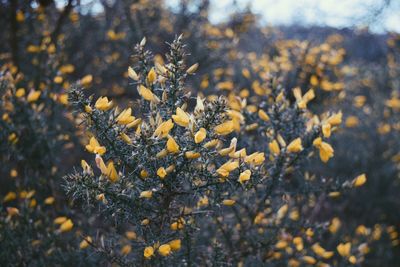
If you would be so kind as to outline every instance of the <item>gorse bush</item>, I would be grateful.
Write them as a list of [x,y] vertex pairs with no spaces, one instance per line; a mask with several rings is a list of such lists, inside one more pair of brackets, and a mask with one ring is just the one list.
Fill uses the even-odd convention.
[[400,39],[398,33],[372,34],[365,30],[336,29],[324,27],[265,27],[251,10],[237,10],[226,22],[215,24],[209,21],[210,1],[181,1],[172,8],[167,1],[126,0],[122,1],[42,1],[1,1],[0,6],[0,24],[5,26],[0,36],[0,265],[5,266],[291,266],[397,266],[399,259],[399,175]]
[[75,243],[74,237],[65,233],[72,229],[73,222],[60,214],[70,214],[59,185],[62,171],[58,168],[64,154],[55,152],[62,150],[69,151],[74,145],[74,138],[72,134],[71,120],[67,118],[64,105],[67,99],[55,91],[51,92],[44,83],[41,90],[27,90],[31,84],[21,73],[13,75],[11,70],[5,68],[0,72],[1,108],[0,113],[2,117],[0,124],[1,128],[0,141],[1,161],[8,164],[2,164],[0,170],[3,178],[2,185],[2,190],[8,190],[6,194],[2,197],[0,219],[0,232],[1,246],[0,261],[9,265],[40,266],[48,264],[61,264],[66,261],[73,262],[84,261],[74,249]]
[[95,100],[77,87],[71,90],[69,99],[89,131],[86,150],[95,155],[91,164],[82,159],[81,169],[66,177],[66,191],[74,199],[92,208],[99,207],[102,221],[114,222],[115,230],[100,231],[95,239],[89,232],[82,242],[87,246],[91,246],[110,261],[123,265],[138,265],[169,264],[186,265],[233,264],[239,262],[250,264],[282,264],[287,261],[293,266],[326,262],[361,263],[368,252],[368,239],[355,240],[353,251],[351,243],[338,237],[325,248],[323,242],[331,240],[323,232],[336,233],[340,226],[336,219],[326,225],[315,217],[319,211],[317,199],[322,196],[337,197],[343,192],[363,185],[367,178],[363,173],[350,180],[318,177],[304,169],[304,161],[316,153],[324,163],[334,156],[334,150],[327,140],[342,122],[341,112],[314,115],[307,110],[307,105],[315,96],[312,88],[303,95],[299,87],[292,91],[295,101],[289,101],[285,90],[272,78],[268,84],[270,88],[254,104],[238,97],[231,99],[213,96],[206,99],[199,96],[191,101],[190,92],[185,92],[185,80],[197,70],[198,64],[187,67],[185,63],[186,52],[180,36],[171,43],[165,64],[152,63],[152,54],[144,49],[145,39],[135,47],[135,66],[128,69],[129,76],[141,99],[125,110],[115,106],[112,100],[102,96]]

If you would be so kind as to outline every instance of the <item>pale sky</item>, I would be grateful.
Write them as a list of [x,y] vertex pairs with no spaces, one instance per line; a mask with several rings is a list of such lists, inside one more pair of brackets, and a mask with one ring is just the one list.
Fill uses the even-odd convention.
[[[275,25],[289,25],[293,23],[298,24],[311,25],[309,24],[325,25],[335,27],[343,27],[356,25],[361,26],[366,23],[365,16],[371,8],[375,7],[384,0],[251,0],[236,0],[238,8],[245,8],[249,6],[253,12],[260,15],[263,23]],[[371,30],[376,32],[389,31],[393,31],[400,32],[400,0],[392,0],[389,8],[387,8],[378,21],[371,24]],[[234,0],[211,0],[211,10],[210,19],[214,22],[223,22],[235,8],[233,4]],[[168,0],[170,6],[174,7],[179,0]]]
[[[230,14],[238,8],[241,9],[248,7],[255,13],[260,15],[261,23],[268,25],[288,25],[292,24],[303,25],[323,25],[342,28],[340,27],[364,26],[367,22],[366,15],[371,13],[370,11],[376,9],[376,6],[386,0],[235,0],[210,0],[211,4],[210,13],[210,20],[215,23],[222,22],[228,18]],[[394,31],[400,33],[400,0],[390,0],[391,4],[377,20],[370,24],[370,29],[374,32]],[[93,12],[101,12],[102,8],[100,2],[89,0],[81,0],[82,5],[90,3],[90,10]],[[181,0],[164,0],[170,8],[176,8]],[[60,5],[66,1],[58,0],[56,3]],[[108,0],[111,1],[121,1],[119,0]],[[236,2],[236,6],[232,3]]]

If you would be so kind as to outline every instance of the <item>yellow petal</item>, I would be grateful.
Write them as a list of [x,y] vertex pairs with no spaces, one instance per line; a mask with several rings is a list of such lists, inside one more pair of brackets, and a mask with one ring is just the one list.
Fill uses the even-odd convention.
[[115,182],[117,181],[119,177],[117,172],[114,166],[114,163],[113,162],[109,162],[107,166],[107,172],[106,174],[111,182]]
[[156,103],[159,103],[160,101],[157,96],[153,94],[153,92],[144,86],[142,85],[141,84],[138,88],[138,91],[139,93],[145,100]]
[[234,200],[230,199],[226,199],[222,201],[222,204],[226,206],[231,206],[235,204],[237,202]]
[[160,167],[157,171],[157,175],[162,179],[164,179],[167,174],[167,173],[164,167]]
[[188,68],[186,72],[189,74],[193,74],[197,69],[199,65],[200,64],[196,63],[194,64],[190,67]]
[[337,250],[342,257],[346,257],[350,256],[351,248],[351,243],[349,242],[345,243],[342,243],[337,246]]
[[270,119],[268,115],[264,110],[260,109],[258,112],[259,117],[263,120],[265,121],[269,121]]
[[234,128],[234,124],[232,120],[230,120],[214,127],[214,130],[216,134],[221,135],[226,135],[232,132],[233,132]]
[[89,74],[89,75],[84,76],[80,81],[81,83],[84,87],[88,87],[92,82],[93,78],[93,76]]
[[168,243],[173,251],[178,251],[181,247],[181,241],[180,239],[177,239],[173,240]]
[[152,196],[152,194],[153,192],[149,190],[147,191],[142,191],[140,194],[140,198],[151,198]]
[[112,106],[112,101],[109,101],[107,97],[99,97],[95,104],[95,108],[96,108],[103,111],[109,110]]
[[149,246],[145,248],[144,251],[144,257],[147,259],[151,258],[154,254],[154,248],[151,246]]
[[362,174],[358,176],[353,180],[353,183],[354,187],[359,187],[365,184],[367,180],[367,178],[365,174]]
[[61,224],[60,229],[61,232],[66,232],[70,231],[73,227],[74,225],[71,219],[69,219],[67,220]]
[[38,100],[41,94],[41,91],[36,91],[32,90],[32,92],[31,90],[27,97],[27,101],[30,102],[34,102]]
[[179,146],[176,142],[174,138],[170,137],[169,137],[166,145],[167,147],[168,152],[171,153],[178,153],[179,151]]
[[162,245],[158,248],[158,250],[159,254],[163,256],[168,256],[171,252],[171,246],[168,244],[164,244]]
[[205,128],[201,128],[195,135],[194,140],[195,138],[195,143],[201,143],[206,137],[207,133]]
[[137,74],[134,70],[133,68],[129,67],[128,70],[128,76],[132,79],[136,81],[140,80],[139,79],[139,76]]
[[156,73],[154,69],[155,68],[151,68],[151,69],[148,74],[147,79],[150,84],[153,84],[155,81],[157,77]]
[[243,183],[249,180],[251,176],[251,172],[250,170],[246,170],[240,174],[239,178],[239,182],[242,183]]
[[287,150],[288,152],[295,153],[299,152],[303,150],[301,138],[297,138],[295,139],[287,146]]
[[174,124],[171,119],[168,120],[160,124],[157,128],[154,133],[154,136],[159,137],[166,137],[171,129],[173,128]]
[[269,143],[269,148],[271,152],[277,155],[281,154],[280,153],[280,150],[278,142],[275,140],[273,140],[273,141]]
[[176,110],[176,115],[172,115],[172,117],[175,123],[183,127],[187,127],[189,124],[189,117],[186,112],[185,112],[180,108],[178,107]]

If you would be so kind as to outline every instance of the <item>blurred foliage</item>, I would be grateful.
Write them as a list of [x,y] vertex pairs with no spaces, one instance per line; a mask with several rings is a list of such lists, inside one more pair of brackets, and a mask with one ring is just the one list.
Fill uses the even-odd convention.
[[4,26],[0,32],[0,184],[0,262],[2,266],[62,266],[66,265],[175,266],[396,266],[400,259],[398,230],[399,226],[400,108],[400,35],[395,33],[373,35],[366,30],[261,26],[258,17],[247,10],[238,11],[226,22],[214,26],[208,19],[209,0],[181,0],[171,11],[162,0],[82,1],[24,1],[0,1],[0,23]]

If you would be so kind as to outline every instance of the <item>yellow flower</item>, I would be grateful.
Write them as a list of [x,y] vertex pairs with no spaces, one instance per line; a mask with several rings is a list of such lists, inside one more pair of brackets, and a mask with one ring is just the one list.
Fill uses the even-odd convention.
[[55,82],[53,83],[60,84],[63,82],[63,78],[60,76],[55,76],[57,77],[54,77],[53,81]]
[[326,251],[319,243],[316,243],[312,245],[312,249],[315,254],[317,254],[317,255],[322,257],[323,255]]
[[245,182],[249,180],[251,176],[251,171],[249,170],[245,170],[244,172],[240,173],[239,180],[239,182],[243,184]]
[[222,201],[222,204],[226,206],[231,206],[235,204],[237,202],[234,200],[230,199],[226,199]]
[[95,104],[95,108],[96,108],[100,110],[105,111],[109,110],[112,106],[112,101],[109,101],[107,97],[99,97]]
[[308,102],[312,100],[315,96],[313,89],[308,90],[304,96],[302,96],[302,94],[300,87],[293,89],[293,93],[296,99],[297,104],[300,109],[304,109],[308,107],[307,106]]
[[7,211],[8,215],[12,217],[12,216],[19,215],[19,210],[17,208],[13,207],[7,207]]
[[200,153],[192,151],[188,151],[186,152],[185,153],[185,157],[188,159],[196,159],[200,157],[201,155]]
[[68,94],[61,94],[59,95],[58,96],[58,100],[61,104],[66,105],[68,104]]
[[327,124],[328,122],[331,126],[335,126],[341,124],[342,120],[342,112],[337,112],[339,113],[334,114],[327,119]]
[[137,74],[134,70],[133,68],[129,67],[128,70],[128,76],[132,79],[136,81],[140,80],[139,79],[139,76]]
[[304,262],[308,264],[313,265],[317,262],[315,258],[314,257],[305,255],[306,256],[304,256],[301,258]]
[[20,23],[24,21],[25,20],[25,16],[23,12],[20,10],[19,9],[16,13],[16,18],[17,22],[21,22]]
[[16,195],[17,196],[15,192],[8,192],[6,196],[3,198],[3,202],[8,202],[16,199]]
[[320,157],[321,160],[326,163],[329,159],[333,157],[334,153],[334,151],[331,145],[325,142],[324,143],[320,137],[318,137],[313,141],[313,145],[319,149],[319,153]]
[[125,133],[121,133],[120,136],[125,143],[130,144],[132,143],[132,141],[129,136]]
[[152,194],[153,192],[149,190],[147,191],[142,191],[140,194],[140,198],[151,198],[152,196]]
[[168,140],[166,145],[167,147],[167,151],[170,153],[177,153],[179,152],[179,148],[180,148],[179,146],[176,142],[174,138],[170,137],[168,137]]
[[90,113],[88,114],[92,113],[92,109],[89,105],[85,105],[84,109],[86,113]]
[[102,155],[106,152],[106,148],[104,146],[100,146],[100,145],[95,137],[91,137],[91,138],[88,145],[86,145],[86,149],[91,153],[93,153],[97,154]]
[[143,169],[142,171],[141,169],[140,176],[142,178],[147,178],[149,175],[147,171]]
[[45,204],[47,205],[51,205],[55,202],[55,198],[53,197],[47,197],[44,201]]
[[279,220],[283,219],[286,215],[288,211],[288,204],[285,204],[279,208],[276,214],[277,219]]
[[328,228],[331,233],[336,233],[339,229],[341,226],[341,222],[339,218],[335,217],[334,217],[331,222],[331,223]]
[[254,153],[249,155],[245,157],[245,163],[247,163],[252,164],[258,166],[256,165],[261,165],[265,160],[265,154],[262,152],[256,152]]
[[125,234],[126,237],[130,240],[135,240],[137,238],[137,234],[133,231],[127,231]]
[[144,257],[147,259],[151,258],[154,254],[154,248],[151,246],[147,246],[144,250]]
[[166,137],[171,129],[173,128],[174,124],[171,119],[168,120],[160,124],[156,129],[154,133],[154,136],[159,137]]
[[279,249],[283,249],[287,247],[288,245],[288,243],[284,240],[280,240],[275,244],[275,248]]
[[343,257],[347,257],[350,256],[351,248],[351,243],[349,242],[345,243],[341,243],[337,246],[337,250],[339,254]]
[[121,112],[116,119],[119,124],[124,125],[128,124],[134,121],[135,119],[135,117],[131,115],[132,111],[131,108],[128,108]]
[[154,96],[153,92],[144,86],[142,85],[141,84],[138,88],[138,93],[146,100],[154,103],[158,103],[160,102],[159,98],[155,95]]
[[197,206],[200,207],[204,206],[208,206],[209,202],[208,197],[206,196],[202,197],[200,197],[197,203]]
[[16,91],[15,96],[19,98],[20,97],[24,96],[25,94],[26,93],[24,88],[20,88]]
[[273,140],[273,141],[269,143],[269,148],[271,152],[277,155],[281,154],[280,153],[280,150],[278,142],[275,140]]
[[114,166],[114,164],[111,160],[106,167],[105,163],[101,157],[102,156],[96,155],[96,163],[98,167],[101,171],[103,175],[107,176],[111,182],[115,182],[118,180],[119,176]]
[[214,127],[214,131],[219,135],[226,135],[232,132],[233,132],[234,128],[234,124],[232,120],[230,120]]
[[26,48],[27,52],[32,53],[36,53],[40,52],[40,47],[38,46],[32,45],[30,45]]
[[122,255],[127,255],[131,252],[132,248],[130,245],[126,245],[122,247],[121,252]]
[[352,264],[356,264],[357,262],[357,258],[356,257],[352,255],[352,256],[349,257],[349,262]]
[[295,139],[287,146],[287,150],[288,152],[295,153],[299,152],[303,150],[301,138],[297,138]]
[[203,145],[203,147],[208,149],[214,147],[218,145],[219,141],[218,139],[215,139],[211,140],[207,142]]
[[107,173],[105,173],[108,177],[111,182],[115,182],[117,181],[119,177],[117,172],[114,166],[114,163],[113,162],[109,162],[107,166]]
[[157,174],[161,179],[164,179],[167,174],[167,173],[164,167],[160,167],[159,169],[158,167]]
[[57,217],[54,221],[55,224],[59,224],[59,225],[63,223],[67,220],[67,217],[63,216],[59,216],[61,217]]
[[346,119],[345,123],[346,127],[351,128],[356,127],[359,123],[359,119],[355,116],[350,116]]
[[269,121],[270,119],[268,115],[264,110],[260,109],[258,112],[259,117],[264,121]]
[[155,68],[151,68],[151,70],[149,72],[147,76],[147,81],[148,79],[149,84],[153,84],[155,81],[157,77],[156,73],[154,69]]
[[80,246],[79,244],[80,249],[86,249],[90,244],[92,242],[92,238],[89,236],[88,236],[80,242]]
[[176,110],[176,115],[172,115],[172,117],[175,123],[183,127],[187,127],[189,124],[189,117],[187,113],[180,108],[178,107]]
[[90,86],[90,84],[91,84],[93,80],[93,76],[89,74],[90,75],[85,75],[80,81],[83,86],[86,87]]
[[127,125],[126,127],[128,128],[132,128],[137,126],[141,123],[141,119],[139,118],[137,119],[136,119],[132,122]]
[[365,184],[367,180],[367,178],[365,174],[362,174],[358,176],[353,180],[353,186],[355,187],[359,187]]
[[170,225],[171,230],[175,230],[174,231],[183,229],[185,224],[185,220],[183,218],[179,218],[178,221],[175,222]]
[[159,254],[163,256],[168,256],[171,252],[171,246],[168,244],[164,244],[162,245],[158,248],[158,250]]
[[71,219],[69,219],[67,220],[61,224],[59,229],[60,229],[61,232],[66,232],[70,231],[73,227],[74,225]]
[[63,74],[69,74],[73,72],[74,72],[75,68],[72,64],[65,64],[67,65],[62,65],[59,69],[59,71]]
[[41,91],[39,91],[31,90],[28,95],[27,97],[27,101],[30,102],[34,102],[38,100],[41,94]]
[[81,166],[84,172],[84,173],[88,174],[92,174],[93,173],[92,169],[88,163],[84,160],[82,158],[81,162]]
[[325,138],[329,138],[331,135],[331,125],[329,123],[325,123],[324,125],[323,123],[322,130],[323,135]]
[[207,133],[205,128],[202,128],[195,134],[194,139],[196,144],[201,143],[206,137]]
[[197,69],[199,65],[200,64],[196,63],[194,64],[186,70],[186,73],[191,74],[195,73],[195,72]]
[[173,252],[174,251],[178,251],[181,247],[181,241],[180,239],[177,239],[173,240],[168,243],[170,246]]
[[239,167],[239,163],[236,161],[229,161],[227,162],[221,166],[220,167],[216,172],[223,177],[225,177],[229,176],[229,173]]
[[167,156],[168,151],[165,149],[162,150],[156,154],[157,159],[158,158],[162,158],[166,156]]
[[294,245],[296,246],[296,250],[298,251],[302,251],[304,247],[303,241],[301,237],[295,237],[293,240]]

